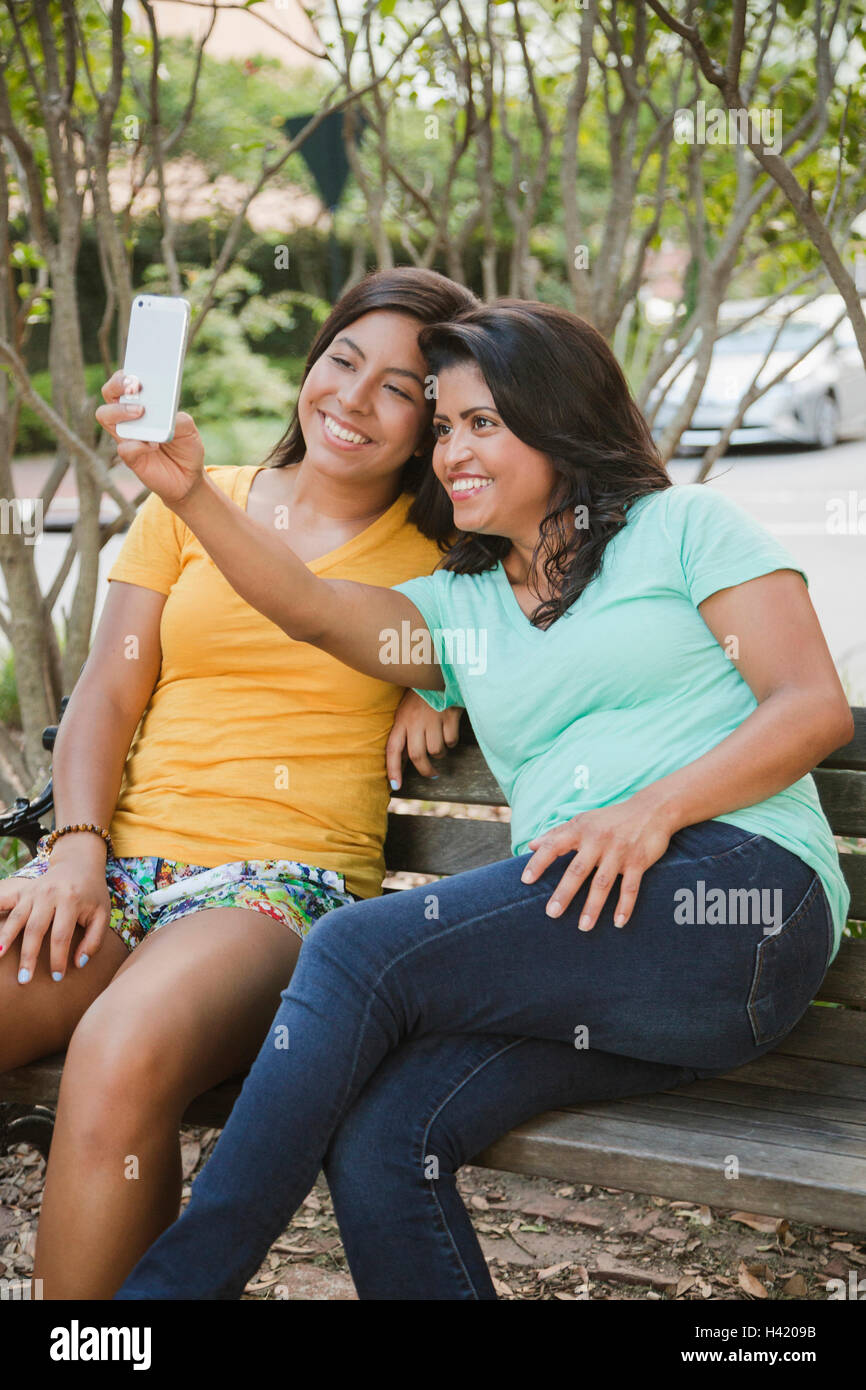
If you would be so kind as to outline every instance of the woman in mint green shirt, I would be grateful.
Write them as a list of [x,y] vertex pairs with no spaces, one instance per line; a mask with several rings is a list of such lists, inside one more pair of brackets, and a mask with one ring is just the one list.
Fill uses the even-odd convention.
[[[434,413],[436,506],[452,506],[459,539],[438,573],[388,590],[319,578],[208,480],[196,431],[184,422],[171,446],[121,445],[123,458],[186,521],[238,592],[296,639],[312,642],[359,669],[417,688],[438,708],[461,702],[512,808],[513,857],[501,863],[330,913],[311,931],[268,1038],[185,1212],[139,1263],[118,1298],[236,1298],[325,1165],[354,1279],[363,1298],[495,1298],[491,1280],[453,1178],[458,1167],[511,1127],[552,1106],[668,1088],[734,1068],[776,1045],[805,1012],[837,948],[849,897],[809,769],[851,736],[851,716],[798,567],[769,535],[709,487],[672,487],[610,349],[590,325],[551,306],[510,301],[469,311],[420,335],[438,390]],[[363,439],[368,399],[349,381],[332,405]],[[719,1135],[720,1168],[730,1141]]]

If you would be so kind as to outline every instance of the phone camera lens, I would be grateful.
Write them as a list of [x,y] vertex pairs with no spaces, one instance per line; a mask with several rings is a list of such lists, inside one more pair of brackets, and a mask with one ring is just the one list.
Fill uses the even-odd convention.
[[143,300],[139,300],[138,303],[138,307],[143,307]]

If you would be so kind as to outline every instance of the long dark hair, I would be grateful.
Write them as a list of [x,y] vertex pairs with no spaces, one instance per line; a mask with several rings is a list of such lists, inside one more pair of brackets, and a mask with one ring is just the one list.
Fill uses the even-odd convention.
[[[307,357],[302,378],[302,385],[312,367],[342,330],[362,316],[376,310],[402,313],[417,319],[426,325],[447,321],[456,314],[480,303],[473,293],[456,282],[432,270],[404,267],[369,274],[340,298],[318,332]],[[432,430],[427,446],[421,455],[412,455],[405,463],[401,477],[401,490],[415,495],[408,517],[424,535],[439,542],[443,550],[454,535],[453,517],[450,506],[430,508],[430,499],[437,495],[430,489],[422,499],[417,495],[422,481],[432,476],[431,462],[433,442]],[[296,405],[287,430],[263,462],[272,467],[283,467],[300,462],[306,450]]]
[[[672,486],[644,418],[633,399],[622,371],[606,340],[592,325],[569,312],[541,302],[506,299],[468,309],[446,323],[423,328],[418,342],[433,374],[461,362],[474,361],[487,383],[505,426],[523,442],[550,457],[558,477],[531,561],[528,583],[536,591],[539,564],[554,597],[539,603],[530,621],[545,628],[567,611],[601,569],[606,544],[626,523],[627,508],[640,496]],[[457,539],[440,568],[473,575],[494,567],[512,548],[507,538],[458,532]],[[420,498],[439,526],[438,511],[451,512],[451,504],[438,481],[439,497],[432,497],[423,485]],[[579,507],[581,528],[569,534],[563,517]]]

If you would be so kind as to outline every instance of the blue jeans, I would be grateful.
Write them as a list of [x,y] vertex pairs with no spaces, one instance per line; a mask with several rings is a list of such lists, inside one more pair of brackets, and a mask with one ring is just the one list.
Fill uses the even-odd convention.
[[455,1169],[510,1128],[551,1107],[674,1087],[739,1066],[769,1049],[794,1027],[821,985],[832,949],[832,922],[821,881],[803,861],[767,838],[710,820],[676,832],[664,856],[645,873],[630,923],[613,927],[614,890],[590,933],[576,928],[587,885],[558,920],[543,910],[571,855],[561,857],[535,884],[521,884],[526,854],[426,886],[336,909],[318,920],[303,945],[294,975],[225,1128],[182,1216],[151,1247],[119,1291],[117,1299],[236,1299],[325,1167],[353,1276],[362,1299],[491,1299],[495,1296],[480,1248],[455,1186]]

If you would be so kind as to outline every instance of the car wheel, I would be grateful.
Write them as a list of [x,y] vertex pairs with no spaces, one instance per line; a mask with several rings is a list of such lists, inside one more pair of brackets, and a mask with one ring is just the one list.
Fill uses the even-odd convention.
[[815,446],[824,449],[834,447],[838,440],[839,416],[839,409],[837,403],[831,395],[826,394],[819,399],[816,406],[814,420],[814,435],[813,442]]

